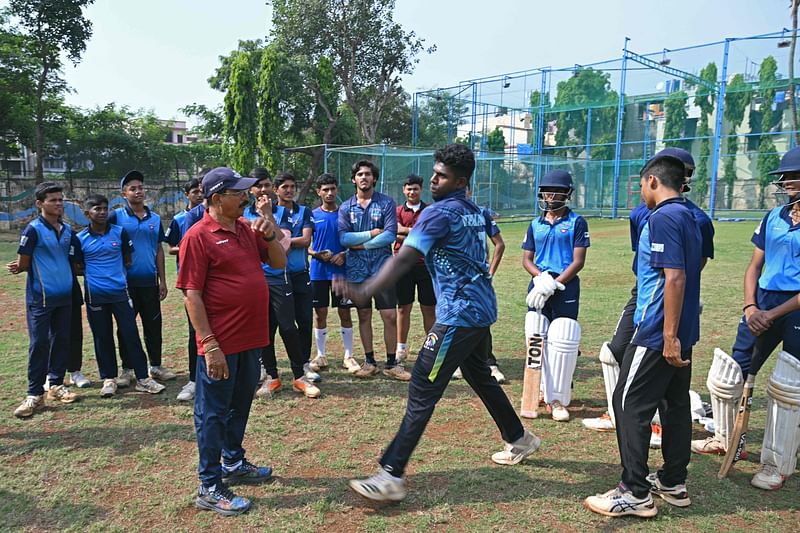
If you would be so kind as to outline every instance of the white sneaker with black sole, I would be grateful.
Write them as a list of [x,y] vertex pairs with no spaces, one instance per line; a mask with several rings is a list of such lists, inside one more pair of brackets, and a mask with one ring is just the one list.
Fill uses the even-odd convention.
[[179,401],[190,401],[194,399],[195,395],[195,382],[190,381],[185,385],[181,389],[176,398]]
[[362,497],[375,501],[401,501],[406,497],[407,493],[406,485],[404,479],[393,476],[382,468],[378,472],[378,473],[369,478],[361,480],[350,480],[349,485],[351,489]]
[[78,388],[87,388],[91,386],[91,381],[84,375],[80,371],[70,372],[70,380],[72,384]]
[[135,390],[140,392],[144,392],[152,394],[157,394],[163,391],[166,387],[162,384],[158,383],[155,379],[150,377],[142,379],[136,381]]
[[651,486],[650,492],[660,497],[670,504],[679,507],[688,507],[691,503],[685,484],[680,484],[669,487],[661,483],[657,473],[653,472],[646,477]]
[[651,494],[641,499],[637,498],[629,491],[620,486],[618,486],[602,494],[599,494],[586,498],[583,503],[584,507],[596,513],[612,517],[618,517],[631,515],[646,518],[650,518],[656,516],[658,512]]
[[103,381],[102,387],[100,391],[100,396],[104,398],[108,398],[114,396],[117,391],[117,386],[116,382],[114,378],[110,378]]
[[493,454],[491,458],[493,462],[503,465],[516,465],[533,453],[541,446],[541,439],[526,429],[523,436],[512,443],[504,443],[504,450]]

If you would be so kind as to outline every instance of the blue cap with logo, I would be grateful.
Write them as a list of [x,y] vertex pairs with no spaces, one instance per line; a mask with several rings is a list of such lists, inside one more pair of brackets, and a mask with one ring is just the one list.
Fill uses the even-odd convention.
[[121,178],[120,183],[120,189],[124,189],[125,185],[129,182],[133,180],[137,180],[143,182],[144,182],[144,177],[141,171],[135,170],[130,170]]
[[220,193],[226,190],[247,190],[256,183],[257,179],[253,178],[244,178],[238,173],[232,169],[227,167],[216,167],[204,175],[202,182],[202,187],[205,198],[210,198],[213,193]]

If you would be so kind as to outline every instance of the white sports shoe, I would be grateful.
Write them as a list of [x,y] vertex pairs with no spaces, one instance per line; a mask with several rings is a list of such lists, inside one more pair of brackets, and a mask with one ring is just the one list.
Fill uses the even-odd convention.
[[630,491],[624,490],[618,486],[604,493],[586,498],[583,503],[584,507],[592,511],[606,516],[617,517],[632,515],[647,518],[654,517],[658,512],[652,497],[649,493],[645,498],[639,499],[634,496]]
[[561,403],[560,401],[556,400],[551,404],[552,410],[552,419],[556,421],[568,421],[570,417],[569,412]]
[[100,396],[104,398],[108,398],[114,396],[117,390],[117,385],[115,379],[112,378],[108,379],[104,379],[102,387],[100,391]]
[[503,373],[502,373],[497,365],[490,365],[491,374],[493,378],[497,381],[497,383],[501,384],[505,383],[506,379]]
[[453,374],[452,379],[457,380],[463,379],[463,376],[460,367],[458,367]]
[[582,419],[582,422],[585,427],[592,430],[602,432],[610,432],[615,431],[615,426],[610,416],[607,411],[602,416],[595,418],[588,418]]
[[381,468],[378,473],[369,478],[361,480],[350,480],[349,485],[352,490],[363,497],[375,501],[401,501],[406,497],[407,491],[404,479],[395,477]]
[[504,443],[504,450],[493,454],[491,458],[493,462],[503,465],[516,465],[533,453],[541,446],[541,439],[526,429],[523,436],[513,443]]
[[121,388],[129,387],[131,384],[136,383],[137,379],[135,373],[133,369],[124,369],[124,367],[119,375],[115,380],[118,387]]
[[311,367],[311,363],[305,363],[303,369],[305,378],[309,381],[315,383],[321,382],[322,380],[321,376],[315,371]]
[[343,360],[343,365],[347,370],[350,374],[354,374],[359,371],[361,367],[353,357],[345,357]]
[[195,395],[195,382],[190,381],[185,385],[181,389],[176,398],[179,401],[190,401],[194,399]]
[[162,392],[166,387],[162,384],[159,383],[149,376],[148,378],[137,380],[135,387],[135,391],[144,392],[152,394],[156,394]]
[[313,371],[318,372],[319,370],[327,368],[329,366],[327,358],[325,355],[318,355],[310,361],[310,366]]
[[167,381],[176,379],[177,376],[175,372],[164,366],[150,366],[149,370],[149,374],[151,378],[156,379],[160,381]]
[[777,490],[781,488],[785,481],[786,477],[781,474],[778,469],[777,466],[769,464],[762,464],[760,470],[754,476],[751,481],[752,486],[765,490]]
[[91,381],[84,375],[80,371],[70,372],[70,380],[72,384],[79,388],[86,388],[91,386]]

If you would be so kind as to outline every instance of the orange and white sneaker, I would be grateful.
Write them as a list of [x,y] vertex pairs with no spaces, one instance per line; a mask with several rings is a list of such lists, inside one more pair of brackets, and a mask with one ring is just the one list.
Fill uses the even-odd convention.
[[320,389],[316,386],[304,376],[303,377],[296,379],[292,382],[293,387],[293,391],[302,393],[308,398],[318,398],[321,393]]
[[602,432],[611,432],[615,431],[615,425],[608,412],[604,412],[600,417],[594,418],[588,418],[582,419],[582,422],[585,427],[592,430]]
[[651,423],[651,435],[649,445],[650,449],[660,449],[662,444],[662,428],[661,424],[655,423]]
[[280,378],[272,378],[268,375],[267,377],[261,386],[256,392],[256,397],[261,398],[269,398],[273,397],[276,393],[282,389],[282,384]]

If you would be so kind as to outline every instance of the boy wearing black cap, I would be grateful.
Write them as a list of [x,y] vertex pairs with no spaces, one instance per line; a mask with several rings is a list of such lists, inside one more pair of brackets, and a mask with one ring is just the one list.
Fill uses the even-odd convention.
[[[145,205],[144,175],[136,170],[130,170],[120,181],[122,195],[128,204],[109,212],[108,223],[122,226],[127,232],[133,242],[134,252],[132,265],[127,271],[128,290],[136,313],[140,316],[144,335],[144,341],[150,364],[149,373],[151,377],[162,381],[175,379],[177,374],[162,365],[162,319],[160,303],[167,295],[167,289],[165,273],[165,257],[161,243],[167,241],[161,223],[160,216]],[[133,377],[133,373],[128,363],[124,345],[120,338],[120,354],[124,370],[117,382],[118,386],[124,387],[129,385]]]
[[[689,391],[692,348],[699,338],[699,307],[702,237],[694,216],[679,193],[685,182],[685,168],[681,159],[668,155],[651,158],[641,173],[642,197],[652,211],[639,236],[637,268],[637,304],[634,316],[635,334],[624,355],[618,383],[613,393],[613,407],[617,422],[616,430],[623,470],[621,483],[611,491],[586,498],[584,506],[597,513],[614,517],[629,515],[652,517],[658,514],[650,491],[676,506],[684,507],[690,504],[685,484],[690,453],[691,425]],[[657,409],[661,411],[664,466],[651,478],[647,464],[651,421]]]
[[580,284],[578,274],[584,266],[587,249],[590,245],[588,225],[585,219],[570,209],[567,205],[573,191],[573,182],[571,174],[563,170],[552,170],[540,180],[538,193],[541,215],[531,221],[522,245],[524,269],[532,276],[526,301],[529,313],[525,324],[535,324],[539,334],[548,336],[548,344],[543,356],[543,383],[544,401],[551,409],[553,419],[557,421],[569,421],[569,413],[566,408],[570,404],[572,376],[576,367],[581,330],[577,320],[579,308]]

